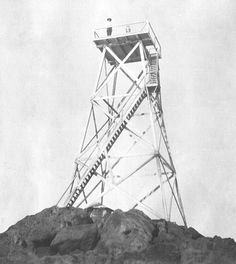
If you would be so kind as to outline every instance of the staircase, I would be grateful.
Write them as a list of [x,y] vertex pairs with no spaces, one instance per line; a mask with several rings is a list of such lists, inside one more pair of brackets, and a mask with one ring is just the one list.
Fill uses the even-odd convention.
[[159,56],[155,53],[156,54],[150,54],[149,61],[149,75],[148,82],[147,86],[150,87],[157,87],[158,83],[158,75],[157,77],[158,71],[158,61],[157,56]]
[[129,121],[132,117],[146,96],[147,96],[145,88],[141,93],[137,99],[131,106],[128,110],[126,116],[125,114],[125,118],[120,120],[120,122],[116,125],[117,127],[115,130],[111,135],[108,140],[108,143],[101,149],[100,153],[96,159],[92,162],[92,164],[85,173],[85,174],[81,179],[78,186],[76,188],[71,196],[69,201],[66,206],[67,207],[71,207],[83,191],[85,187],[96,172],[97,169],[105,158],[105,153],[107,152],[108,153],[122,132],[126,127]]

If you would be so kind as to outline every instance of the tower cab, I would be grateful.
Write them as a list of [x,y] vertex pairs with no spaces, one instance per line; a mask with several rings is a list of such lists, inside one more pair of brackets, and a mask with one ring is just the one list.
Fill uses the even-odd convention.
[[[117,56],[122,62],[130,52],[140,40],[145,51],[145,59],[148,63],[147,68],[148,73],[147,80],[147,87],[158,87],[158,72],[159,70],[158,61],[161,57],[161,47],[159,42],[152,28],[151,24],[147,21],[141,22],[116,26],[112,27],[112,31],[108,33],[107,28],[100,28],[94,30],[94,43],[102,53],[104,46],[108,46]],[[128,58],[125,63],[137,62],[141,61],[141,55],[139,49],[136,49]],[[110,65],[115,65],[117,62],[115,58],[111,54],[107,52],[105,56]]]

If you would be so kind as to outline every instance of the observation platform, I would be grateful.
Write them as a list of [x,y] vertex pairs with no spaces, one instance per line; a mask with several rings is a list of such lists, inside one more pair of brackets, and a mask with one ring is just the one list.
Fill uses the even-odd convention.
[[[141,22],[135,23],[116,26],[112,26],[112,34],[107,36],[107,28],[94,29],[94,41],[98,49],[102,52],[104,46],[107,46],[118,56],[120,60],[123,60],[126,56],[134,47],[139,41],[142,41],[143,46],[147,55],[146,60],[149,55],[156,54],[161,59],[161,47],[159,42],[155,34],[151,25],[148,21],[144,21],[146,22]],[[138,48],[134,52],[125,63],[136,62],[141,61],[140,53]],[[111,65],[115,64],[116,60],[106,51],[106,58]]]

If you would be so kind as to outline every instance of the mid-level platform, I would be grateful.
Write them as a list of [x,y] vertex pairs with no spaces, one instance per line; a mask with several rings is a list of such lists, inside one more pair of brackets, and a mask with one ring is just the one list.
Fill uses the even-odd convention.
[[[122,61],[126,56],[134,47],[141,40],[147,55],[148,56],[155,53],[161,58],[161,47],[159,42],[149,22],[145,21],[146,22],[140,22],[136,23],[117,26],[112,27],[112,34],[107,36],[107,28],[102,28],[94,30],[94,42],[101,52],[104,46],[108,46]],[[139,50],[137,49],[129,58],[126,62],[127,63],[140,61],[141,59]],[[106,53],[106,58],[110,64],[115,64],[115,59],[108,53]]]

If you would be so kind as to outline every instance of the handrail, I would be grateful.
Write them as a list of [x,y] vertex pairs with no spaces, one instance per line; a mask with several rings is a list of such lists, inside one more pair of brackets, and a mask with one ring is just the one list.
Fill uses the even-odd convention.
[[[125,24],[120,25],[112,26],[112,36],[122,35],[126,35],[128,32],[125,31],[128,29],[133,33],[144,32],[148,32],[148,30],[146,27],[147,23],[148,22],[144,21],[142,22],[137,22],[133,23]],[[104,28],[98,28],[94,30],[94,37],[95,39],[108,37],[107,36],[107,32],[106,34],[107,27],[102,27]],[[146,31],[145,29],[146,28]]]
[[154,31],[152,26],[151,25],[149,21],[147,21],[147,23],[152,32],[157,43],[158,44],[159,56],[161,59],[161,46],[159,41]]
[[[115,27],[122,27],[135,25],[147,23],[146,21],[141,21],[143,22],[137,22],[133,23],[125,24],[115,26],[111,26],[114,28]],[[94,29],[94,32],[98,30],[105,29],[107,28],[105,27],[101,28],[98,28]]]
[[149,33],[151,38],[153,39],[155,49],[157,50],[159,54],[159,58],[161,58],[161,46],[159,41],[149,21],[141,21],[143,22],[138,22],[113,26],[112,27],[112,35],[108,36],[107,33],[107,27],[102,28],[98,28],[94,30],[94,38],[95,40],[100,39],[104,39],[112,37],[132,35],[136,33]]

